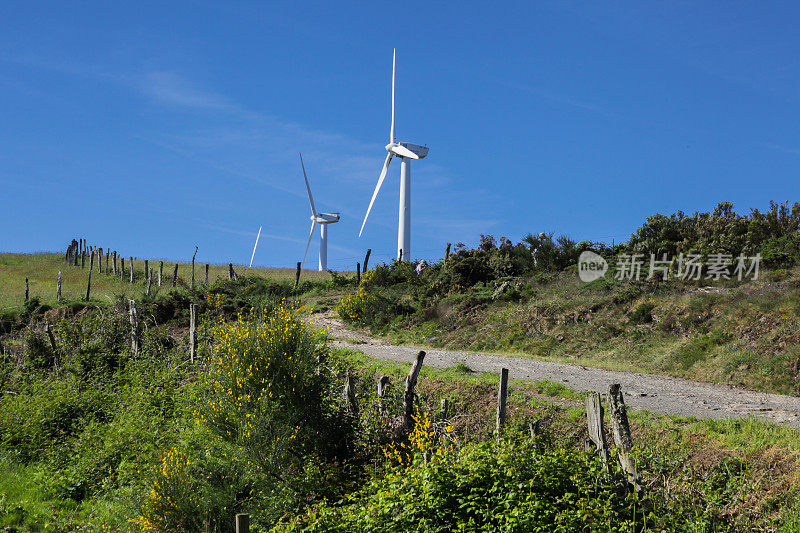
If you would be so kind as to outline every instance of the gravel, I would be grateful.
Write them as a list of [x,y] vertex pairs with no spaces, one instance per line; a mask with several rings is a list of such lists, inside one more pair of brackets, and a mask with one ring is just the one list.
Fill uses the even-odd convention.
[[508,356],[391,345],[384,341],[344,327],[340,320],[331,313],[309,317],[309,322],[316,326],[325,328],[337,340],[331,341],[332,346],[359,351],[370,357],[382,360],[411,363],[420,349],[426,350],[425,365],[441,368],[453,367],[461,362],[476,372],[500,372],[501,368],[509,368],[509,378],[534,381],[545,379],[560,383],[579,393],[587,390],[607,393],[610,384],[619,383],[625,395],[626,404],[631,408],[655,413],[711,419],[741,419],[751,417],[800,428],[800,398],[776,394],[762,393],[725,385],[698,382],[658,375],[616,371]]

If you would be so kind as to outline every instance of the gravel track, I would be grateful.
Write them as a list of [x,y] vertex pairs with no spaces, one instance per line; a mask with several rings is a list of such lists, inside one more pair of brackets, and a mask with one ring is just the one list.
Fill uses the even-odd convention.
[[401,362],[412,362],[420,348],[426,350],[425,365],[447,369],[462,361],[474,371],[499,373],[501,368],[509,368],[509,378],[535,381],[543,379],[561,383],[577,392],[589,390],[607,393],[610,384],[619,383],[625,393],[627,404],[630,408],[664,414],[716,419],[753,417],[800,428],[800,398],[782,395],[757,392],[731,386],[698,382],[658,375],[624,372],[507,356],[393,345],[364,333],[346,328],[332,312],[310,316],[307,321],[315,326],[327,329],[330,335],[338,339],[331,342],[332,346],[357,350],[372,358]]

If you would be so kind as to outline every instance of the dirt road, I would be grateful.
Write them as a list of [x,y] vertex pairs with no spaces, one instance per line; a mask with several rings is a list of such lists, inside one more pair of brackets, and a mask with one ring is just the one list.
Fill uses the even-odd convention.
[[[622,372],[507,356],[482,354],[471,352],[421,348],[426,350],[425,364],[442,368],[451,367],[462,361],[476,372],[499,372],[502,367],[509,368],[509,377],[513,379],[535,380],[546,379],[564,384],[576,392],[590,390],[606,393],[610,384],[619,383],[626,395],[626,403],[632,408],[657,413],[704,418],[744,418],[752,416],[782,424],[800,427],[800,398],[775,394],[762,393],[723,385],[693,382],[687,380],[656,375]],[[404,362],[411,362],[420,348],[392,345],[383,340],[346,328],[334,313],[329,312],[309,317],[308,321],[313,325],[327,329],[331,336],[349,340],[332,340],[332,346],[354,349],[376,359]]]

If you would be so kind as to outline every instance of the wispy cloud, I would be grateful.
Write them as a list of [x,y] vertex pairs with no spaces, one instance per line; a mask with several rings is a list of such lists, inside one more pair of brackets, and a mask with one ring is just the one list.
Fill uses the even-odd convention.
[[796,147],[789,147],[772,143],[766,142],[762,142],[761,145],[770,149],[784,153],[796,155],[800,155],[800,148]]
[[614,116],[615,114],[602,106],[592,103],[572,98],[562,94],[558,94],[540,87],[536,87],[522,84],[515,82],[501,82],[501,84],[509,88],[529,93],[544,99],[577,108],[586,110],[606,116]]
[[236,106],[219,95],[199,88],[190,83],[187,78],[171,71],[154,71],[144,73],[136,85],[142,94],[164,105],[189,108],[228,111],[235,112],[239,110]]

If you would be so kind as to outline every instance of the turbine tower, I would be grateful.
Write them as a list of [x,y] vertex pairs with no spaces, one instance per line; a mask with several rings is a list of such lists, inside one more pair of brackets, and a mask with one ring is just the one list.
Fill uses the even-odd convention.
[[310,218],[312,223],[308,242],[301,267],[303,266],[313,237],[315,226],[320,224],[320,241],[318,271],[327,271],[327,225],[340,221],[340,213],[317,213],[301,154],[300,158],[312,213]]
[[397,254],[398,260],[410,261],[411,257],[411,228],[410,224],[411,212],[411,160],[424,158],[428,153],[428,147],[405,142],[397,143],[395,128],[395,81],[396,49],[393,54],[391,123],[388,143],[385,148],[388,153],[385,161],[359,233],[360,238],[375,200],[386,176],[391,159],[396,156],[401,159],[400,193],[399,208]]

